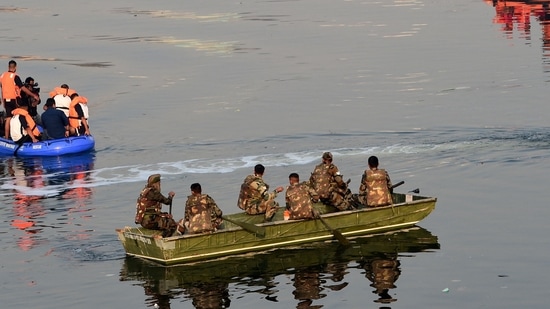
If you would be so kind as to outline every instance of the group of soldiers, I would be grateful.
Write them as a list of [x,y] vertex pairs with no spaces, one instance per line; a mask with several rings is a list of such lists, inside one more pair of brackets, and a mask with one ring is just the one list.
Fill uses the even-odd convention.
[[[346,183],[337,167],[333,163],[333,156],[329,151],[322,154],[322,162],[316,166],[308,181],[301,182],[298,173],[290,173],[289,178],[289,185],[286,190],[285,201],[290,220],[311,219],[315,218],[319,215],[312,204],[318,202],[334,207],[340,211],[353,209],[360,206],[373,207],[385,206],[392,204],[392,183],[386,170],[378,169],[379,161],[375,155],[368,158],[368,167],[363,174],[358,194],[352,194],[348,186],[350,179]],[[186,201],[184,218],[177,222],[172,218],[171,211],[167,213],[161,211],[162,204],[171,205],[175,193],[171,191],[166,198],[160,191],[160,173],[149,176],[146,186],[141,191],[137,201],[135,223],[139,224],[145,228],[162,231],[162,237],[168,237],[187,232],[192,233],[213,232],[220,228],[223,221],[222,212],[213,199],[209,195],[203,194],[199,182],[191,185],[191,193]],[[254,173],[247,176],[241,186],[237,206],[250,215],[256,215],[263,214],[266,222],[271,221],[280,207],[276,199],[278,193],[283,192],[284,188],[280,186],[271,191],[263,179],[265,167],[258,163],[254,168]]]

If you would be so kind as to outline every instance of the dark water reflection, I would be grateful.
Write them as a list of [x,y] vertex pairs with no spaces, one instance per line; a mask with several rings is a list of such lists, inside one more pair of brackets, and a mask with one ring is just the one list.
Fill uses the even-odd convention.
[[347,276],[354,274],[360,274],[365,277],[365,284],[371,286],[370,291],[376,295],[374,302],[386,305],[398,301],[398,291],[396,282],[402,273],[401,259],[412,256],[404,254],[440,249],[440,245],[436,236],[422,228],[416,227],[410,230],[356,239],[350,247],[342,248],[336,243],[319,243],[300,248],[282,249],[264,253],[180,266],[162,266],[136,258],[126,257],[120,273],[120,281],[138,281],[137,285],[142,286],[145,293],[145,303],[149,306],[156,304],[161,308],[171,308],[172,303],[190,299],[195,308],[229,308],[232,300],[244,294],[257,294],[259,298],[272,302],[280,302],[290,297],[284,294],[286,288],[282,282],[287,278],[291,281],[294,303],[293,308],[320,308],[325,307],[322,300],[329,292],[336,293],[345,289],[349,283]]
[[532,19],[537,23],[541,30],[542,56],[543,69],[545,73],[550,73],[550,2],[542,0],[527,1],[484,0],[484,2],[492,5],[495,9],[495,16],[492,22],[501,26],[501,30],[507,39],[514,39],[517,33],[520,39],[525,40],[525,44],[531,45],[532,37],[532,27],[531,23]]
[[[75,156],[35,158],[3,158],[0,162],[0,185],[2,189],[3,195],[13,194],[12,212],[8,216],[12,227],[20,231],[15,238],[18,247],[23,251],[27,251],[40,244],[48,241],[48,236],[41,236],[45,228],[58,229],[66,225],[72,225],[71,218],[76,213],[85,213],[89,211],[86,205],[91,198],[93,190],[87,186],[93,166],[95,156],[91,154],[83,154]],[[45,200],[57,199],[63,202],[52,203]],[[53,220],[50,213],[59,218]],[[80,238],[83,233],[78,233]]]

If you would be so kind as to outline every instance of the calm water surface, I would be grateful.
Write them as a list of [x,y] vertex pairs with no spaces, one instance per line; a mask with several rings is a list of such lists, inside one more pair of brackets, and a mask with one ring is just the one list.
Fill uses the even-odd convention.
[[[163,308],[509,308],[516,307],[547,308],[549,240],[546,220],[550,215],[546,200],[550,165],[547,93],[550,79],[547,7],[523,2],[445,1],[167,1],[159,2],[114,0],[103,4],[29,0],[0,4],[0,60],[17,59],[20,77],[32,76],[41,85],[43,98],[52,87],[65,82],[89,99],[91,129],[98,143],[93,154],[47,159],[0,158],[0,294],[3,308],[147,308],[157,304]],[[150,173],[163,173],[163,191],[175,190],[174,213],[183,215],[183,205],[191,182],[201,182],[205,191],[214,197],[225,213],[237,212],[236,199],[241,181],[258,161],[267,166],[266,181],[273,186],[285,185],[290,171],[307,177],[327,149],[335,154],[335,162],[356,191],[368,156],[377,155],[394,181],[405,180],[402,191],[420,188],[422,195],[438,196],[437,209],[414,230],[355,240],[353,247],[343,252],[332,243],[241,257],[220,262],[165,268],[126,258],[113,229],[133,224],[135,198]]]

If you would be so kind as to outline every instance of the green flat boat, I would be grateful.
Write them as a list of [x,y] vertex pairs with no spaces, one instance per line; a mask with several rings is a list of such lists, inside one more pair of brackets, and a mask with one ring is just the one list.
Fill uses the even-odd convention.
[[[263,215],[249,215],[242,213],[227,215],[221,228],[217,232],[202,234],[188,234],[164,238],[159,237],[159,231],[150,230],[139,227],[127,227],[116,230],[119,238],[128,256],[133,256],[153,261],[166,265],[186,263],[266,250],[315,242],[333,240],[334,235],[320,219],[306,220],[283,220],[283,208],[281,208],[271,222],[263,222]],[[320,212],[322,220],[329,226],[347,238],[401,229],[413,226],[430,214],[435,207],[437,199],[432,197],[394,193],[393,198],[395,205],[373,208],[361,207],[355,210],[337,211],[331,207],[318,203],[313,206]],[[244,223],[253,227],[256,232],[252,232],[250,228],[246,229],[229,221]]]

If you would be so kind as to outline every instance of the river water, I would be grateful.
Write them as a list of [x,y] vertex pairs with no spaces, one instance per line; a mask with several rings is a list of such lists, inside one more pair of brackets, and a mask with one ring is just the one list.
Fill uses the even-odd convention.
[[[44,159],[0,158],[0,278],[2,308],[145,308],[157,305],[162,308],[488,308],[547,308],[549,243],[546,218],[550,217],[547,201],[550,139],[547,99],[550,76],[550,34],[544,5],[520,2],[464,1],[328,1],[324,0],[264,1],[172,1],[114,0],[107,3],[23,0],[0,5],[0,60],[16,59],[20,77],[32,76],[42,88],[42,98],[52,88],[64,82],[89,99],[90,123],[97,145],[93,154]],[[324,151],[330,151],[355,193],[368,156],[376,154],[394,181],[405,180],[401,193],[418,188],[422,195],[439,197],[435,211],[414,230],[360,239],[344,254],[330,244],[236,258],[222,263],[163,268],[126,257],[113,230],[133,223],[135,200],[149,173],[163,174],[163,191],[175,190],[174,214],[182,214],[190,183],[199,182],[227,214],[235,211],[239,185],[257,162],[267,166],[265,180],[273,186],[285,185],[290,171],[307,177]]]

